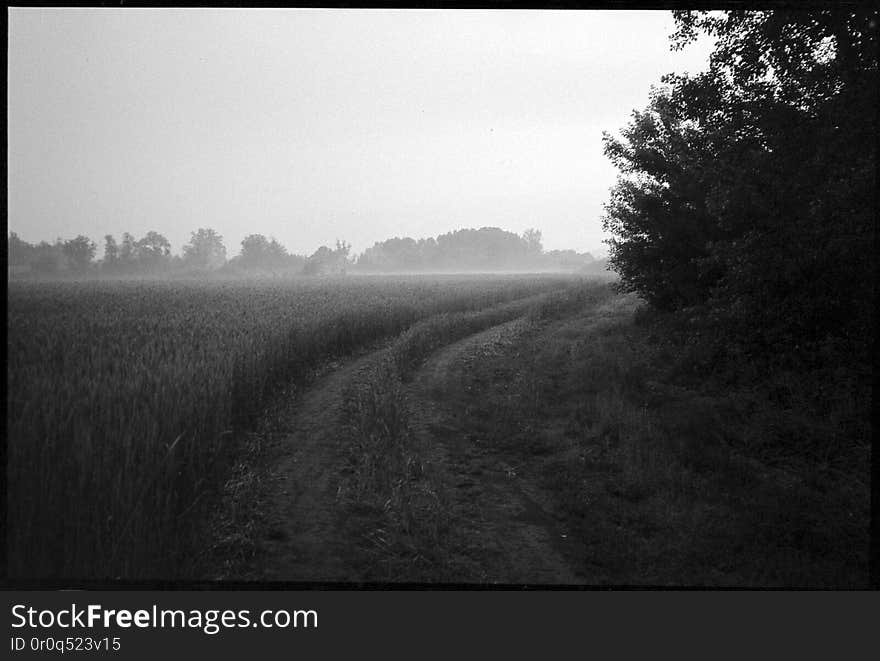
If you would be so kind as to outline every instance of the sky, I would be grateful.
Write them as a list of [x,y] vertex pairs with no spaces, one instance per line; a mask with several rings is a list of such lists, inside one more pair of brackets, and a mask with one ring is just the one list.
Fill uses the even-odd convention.
[[390,236],[427,237],[466,227],[496,226],[518,233],[532,227],[542,230],[545,248],[605,253],[601,216],[617,173],[602,151],[602,131],[619,133],[665,73],[704,70],[712,44],[704,40],[677,53],[668,48],[674,25],[669,11],[67,9],[13,8],[9,10],[8,83],[8,226],[30,243],[85,234],[101,246],[104,234],[142,236],[152,229],[166,235],[177,254],[196,228],[212,227],[222,235],[230,256],[239,253],[241,239],[255,232],[275,237],[292,252],[306,254],[339,238],[352,244],[355,254]]

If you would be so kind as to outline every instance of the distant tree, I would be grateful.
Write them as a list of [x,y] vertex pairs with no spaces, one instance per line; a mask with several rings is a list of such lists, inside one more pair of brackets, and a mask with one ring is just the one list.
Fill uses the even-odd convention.
[[168,265],[171,251],[171,245],[167,238],[155,231],[149,231],[147,235],[138,241],[135,245],[137,260],[143,270],[150,272],[158,270]]
[[119,267],[119,248],[115,239],[110,233],[104,236],[105,241],[104,254],[102,269],[109,273],[118,271]]
[[62,250],[62,243],[60,240],[53,244],[43,241],[34,247],[33,255],[31,265],[34,272],[44,274],[52,274],[57,273],[61,269],[64,262],[64,256]]
[[324,271],[325,265],[329,263],[332,251],[326,246],[320,246],[312,255],[308,257],[307,261],[303,268],[303,274],[308,275],[318,275]]
[[521,237],[511,232],[494,227],[484,227],[479,229],[461,229],[432,238],[416,240],[408,237],[397,237],[376,243],[359,256],[356,263],[359,269],[379,271],[409,271],[433,269],[513,269],[525,267],[532,268],[541,264],[543,249],[540,230],[529,229]]
[[118,259],[119,269],[124,272],[130,273],[136,270],[138,265],[137,258],[137,242],[134,236],[127,232],[122,233],[122,241],[118,253]]
[[332,256],[333,260],[333,267],[336,273],[345,274],[349,263],[349,257],[351,249],[351,244],[341,241],[337,239]]
[[515,234],[496,227],[483,227],[479,229],[464,229],[442,235],[437,237],[438,261],[443,268],[460,269],[514,268],[524,262],[526,257],[526,247],[521,237]]
[[544,252],[540,257],[539,263],[542,267],[554,270],[563,271],[577,271],[592,263],[594,260],[590,253],[580,253],[570,250],[555,250]]
[[8,251],[9,265],[13,266],[29,266],[34,256],[34,246],[22,240],[15,232],[11,232],[9,236],[8,245]]
[[542,239],[542,234],[540,230],[534,229],[528,229],[523,233],[522,237],[526,245],[527,252],[532,256],[539,255],[543,252]]
[[428,269],[434,269],[438,267],[440,256],[437,241],[433,236],[425,239],[418,239],[417,246],[421,262],[421,268]]
[[278,242],[274,237],[271,237],[266,250],[266,263],[271,268],[279,268],[287,265],[290,261],[290,255],[285,247]]
[[66,257],[72,270],[79,273],[85,272],[88,268],[95,254],[97,245],[87,237],[82,234],[74,238],[63,243],[62,248],[63,255]]
[[365,251],[357,260],[358,266],[362,268],[381,271],[398,270],[418,270],[424,267],[424,255],[422,251],[422,246],[413,239],[408,237],[402,238],[395,237],[381,242],[376,243]]
[[267,239],[263,234],[253,234],[248,236],[243,240],[239,264],[246,269],[260,268],[272,270],[283,268],[289,265],[291,257],[286,249],[274,237]]
[[215,230],[208,228],[199,228],[196,232],[192,232],[190,243],[183,247],[183,260],[187,267],[205,270],[221,268],[226,262],[226,250],[221,237]]
[[269,247],[269,241],[263,234],[251,234],[244,238],[241,243],[241,256],[240,263],[243,268],[252,268],[264,266]]
[[303,268],[303,273],[309,275],[328,274],[326,273],[339,274],[345,274],[349,263],[348,259],[351,247],[352,246],[344,241],[337,240],[335,249],[331,249],[326,246],[322,246],[309,257]]

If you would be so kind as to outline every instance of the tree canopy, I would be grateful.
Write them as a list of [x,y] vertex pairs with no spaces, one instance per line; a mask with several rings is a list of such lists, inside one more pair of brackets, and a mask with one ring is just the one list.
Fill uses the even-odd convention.
[[334,249],[331,249],[326,246],[319,247],[307,260],[303,267],[302,272],[307,275],[332,274],[345,274],[349,265],[349,254],[352,246],[344,241],[337,240]]
[[732,336],[769,351],[784,350],[799,344],[853,339],[870,333],[872,287],[877,88],[876,13],[837,7],[821,11],[779,11],[675,12],[677,30],[672,39],[673,48],[683,48],[701,32],[717,39],[707,72],[692,76],[667,75],[652,92],[647,109],[635,113],[618,138],[605,134],[605,152],[622,173],[606,207],[604,226],[612,235],[609,257],[625,288],[639,293],[657,308],[690,311]]
[[285,248],[275,238],[267,239],[263,234],[251,234],[244,239],[241,244],[240,265],[247,269],[259,268],[271,270],[281,268],[290,263],[290,256]]
[[200,228],[196,231],[191,233],[191,241],[183,247],[183,262],[187,267],[202,270],[210,270],[222,267],[226,262],[226,251],[222,236],[212,229],[208,228]]
[[527,229],[522,236],[496,227],[483,227],[478,229],[460,229],[431,238],[417,240],[407,237],[396,237],[376,243],[358,258],[357,265],[360,269],[378,271],[484,270],[507,269],[553,269],[576,270],[593,261],[592,255],[578,253],[572,250],[543,252],[541,230]]
[[77,272],[84,272],[89,266],[96,252],[96,244],[87,237],[80,235],[75,238],[67,241],[62,244],[62,252],[69,262],[72,269]]

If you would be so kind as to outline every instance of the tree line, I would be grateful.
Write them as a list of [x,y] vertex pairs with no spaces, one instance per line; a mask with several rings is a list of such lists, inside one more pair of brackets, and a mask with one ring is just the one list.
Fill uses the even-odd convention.
[[242,240],[239,254],[229,259],[222,235],[209,228],[201,228],[191,233],[191,238],[179,255],[172,255],[170,241],[159,232],[151,231],[139,239],[125,231],[118,242],[112,234],[104,236],[103,255],[97,259],[98,245],[86,236],[80,235],[72,239],[31,245],[12,232],[8,240],[10,273],[30,272],[41,275],[64,274],[146,275],[180,272],[294,272],[308,275],[342,273],[350,269],[373,272],[390,272],[456,270],[576,270],[597,264],[591,255],[570,250],[543,250],[541,232],[533,228],[520,235],[497,228],[485,227],[479,229],[462,229],[426,239],[392,238],[375,244],[360,255],[351,256],[351,244],[338,240],[334,247],[322,246],[309,256],[291,253],[273,237],[253,233]]
[[[291,254],[275,239],[259,234],[248,235],[242,242],[240,254],[229,261],[223,238],[215,229],[201,228],[191,233],[191,240],[182,247],[181,255],[172,255],[170,241],[159,232],[151,231],[138,240],[128,232],[123,233],[120,240],[109,234],[104,237],[103,256],[96,260],[98,245],[88,237],[81,235],[66,241],[59,238],[53,244],[45,241],[33,245],[21,240],[15,232],[10,233],[8,242],[9,264],[11,269],[45,275],[69,273],[80,274],[91,272],[109,275],[147,275],[179,271],[208,272],[229,268],[231,264],[247,270],[257,269],[278,270],[293,268],[302,270],[309,261],[308,257]],[[324,256],[320,250],[316,254]]]
[[577,270],[594,262],[592,255],[571,250],[544,251],[542,244],[542,233],[536,229],[528,229],[521,235],[494,227],[484,227],[479,229],[462,229],[439,235],[435,238],[418,239],[396,237],[376,243],[357,258],[356,264],[359,269],[370,271],[397,271],[490,270],[525,270],[529,269],[564,270]]

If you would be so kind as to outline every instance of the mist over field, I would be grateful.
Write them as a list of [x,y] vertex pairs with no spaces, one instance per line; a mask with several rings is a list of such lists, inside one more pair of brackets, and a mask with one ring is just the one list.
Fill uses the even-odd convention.
[[671,52],[665,38],[674,28],[669,12],[391,11],[21,8],[10,10],[9,103],[9,229],[31,244],[85,236],[98,244],[97,259],[103,254],[104,235],[130,233],[139,240],[153,230],[167,238],[176,256],[198,228],[213,228],[223,239],[230,259],[250,233],[273,237],[292,254],[308,255],[339,240],[350,244],[355,255],[392,236],[425,239],[463,228],[499,227],[519,235],[533,226],[543,232],[545,248],[604,255],[601,209],[616,172],[601,152],[601,132],[623,125],[632,109],[646,102],[648,88],[670,69],[697,71],[706,65],[707,46],[702,43],[687,52]]
[[797,11],[244,10],[240,9],[10,8],[9,12],[7,306],[8,572],[12,584],[74,586],[139,581],[228,581],[273,587],[455,584],[514,586],[865,588],[872,579],[869,551],[875,192],[877,13],[846,7]]

